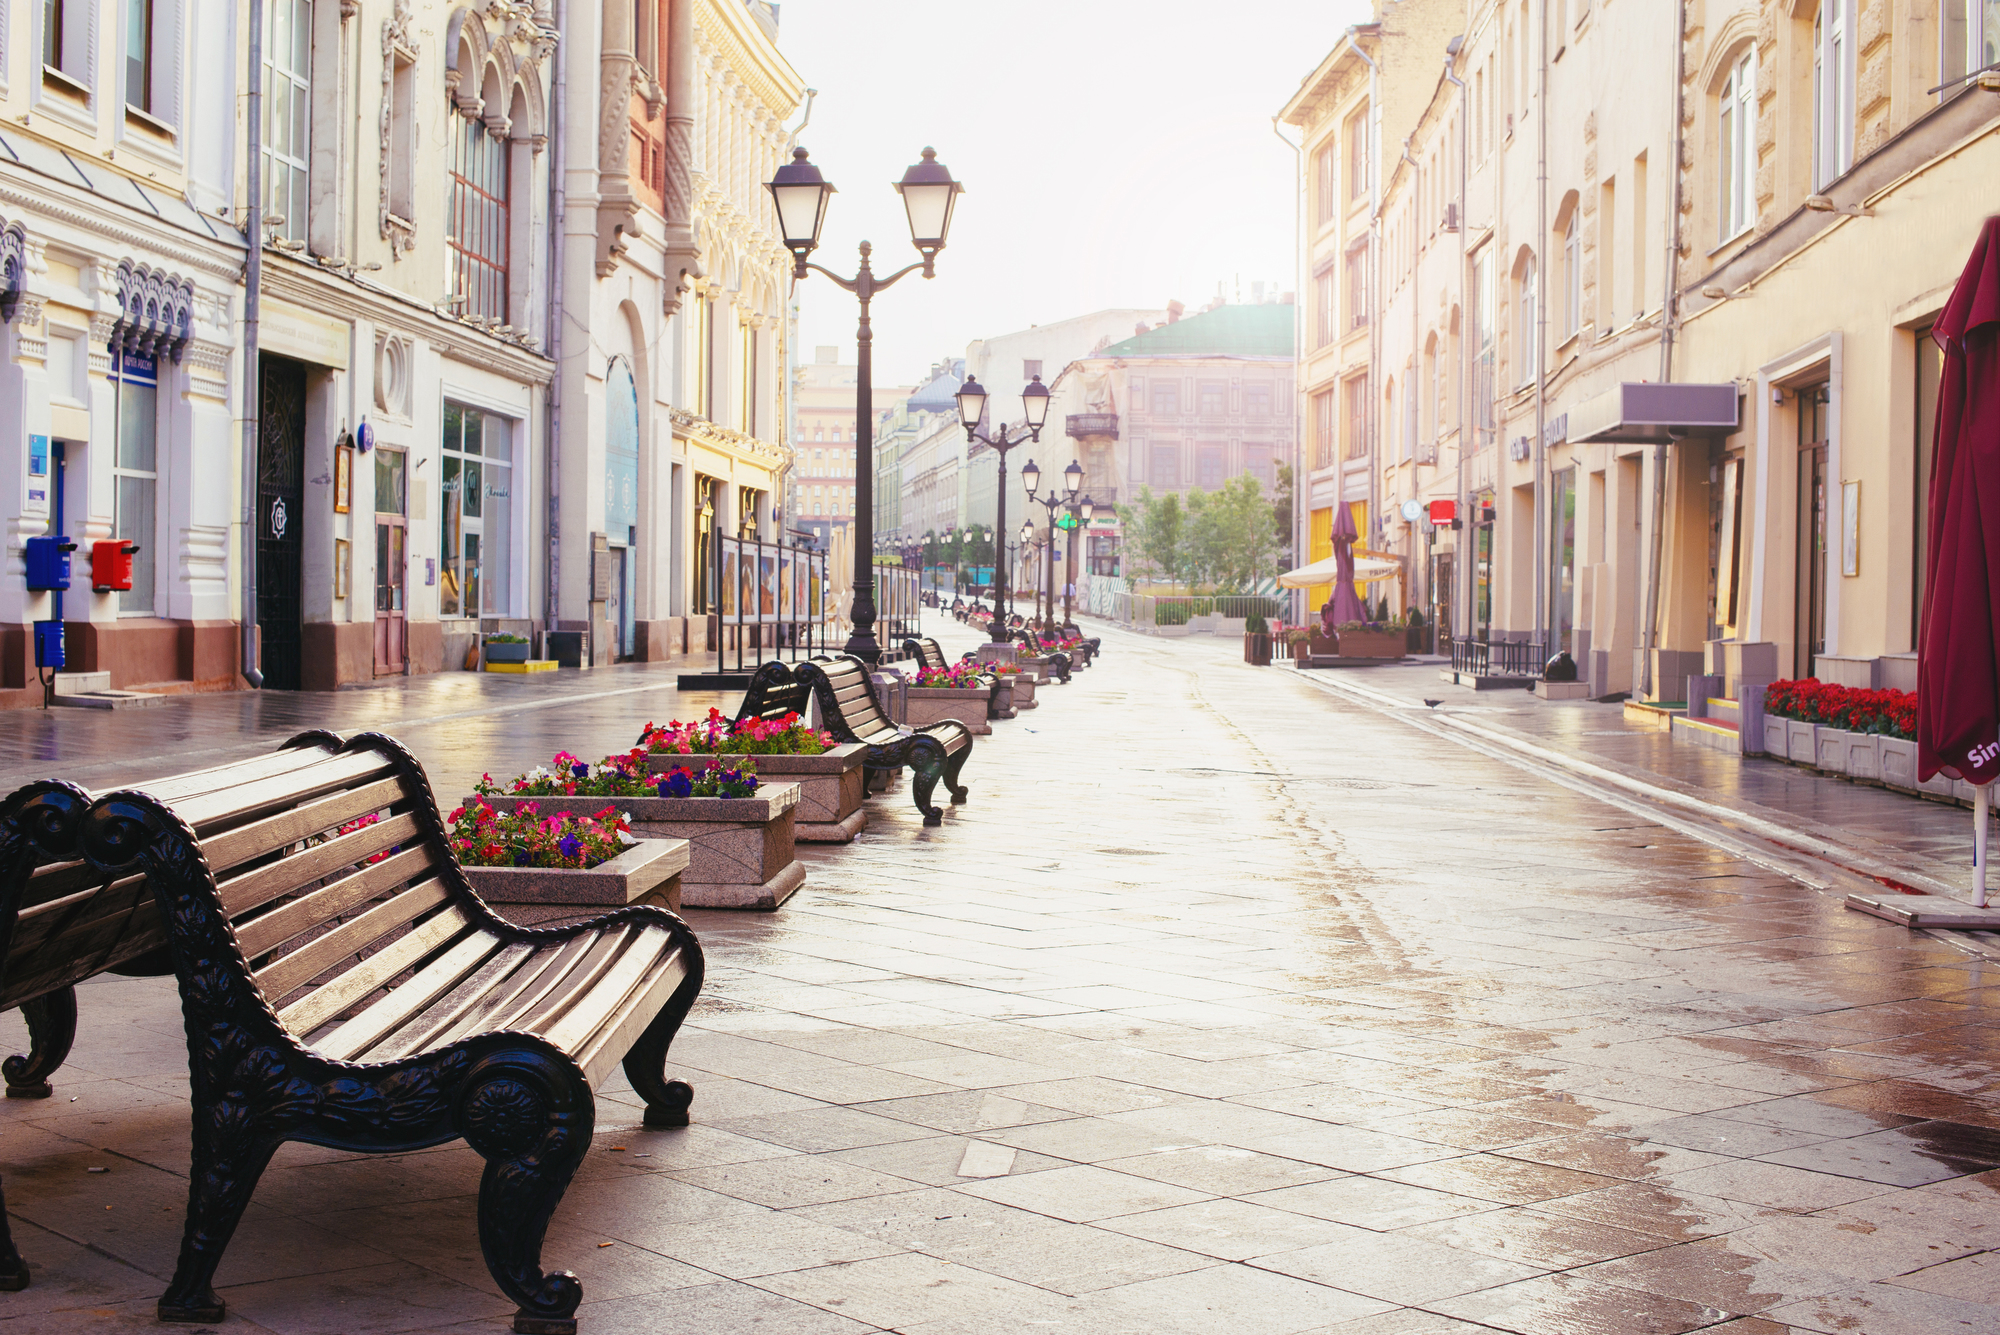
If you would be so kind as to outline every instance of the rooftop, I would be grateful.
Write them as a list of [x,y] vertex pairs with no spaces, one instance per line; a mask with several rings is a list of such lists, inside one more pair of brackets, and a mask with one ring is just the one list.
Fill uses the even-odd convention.
[[1253,305],[1225,305],[1166,324],[1105,347],[1095,355],[1101,357],[1262,357],[1291,358],[1294,353],[1294,305],[1268,303]]

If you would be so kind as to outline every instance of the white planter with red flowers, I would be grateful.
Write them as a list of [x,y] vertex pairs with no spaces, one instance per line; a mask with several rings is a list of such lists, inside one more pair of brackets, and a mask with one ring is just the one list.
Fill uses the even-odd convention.
[[1917,769],[1918,765],[1917,746],[1915,740],[1882,735],[1877,742],[1879,780],[1886,786],[1913,793],[1918,791]]
[[1816,767],[1818,759],[1817,736],[1818,725],[1794,719],[1786,719],[1786,748],[1784,754],[1795,763]]
[[863,764],[867,749],[862,743],[836,743],[831,733],[811,729],[795,714],[774,722],[758,720],[731,721],[711,707],[707,719],[693,724],[647,725],[640,742],[652,774],[665,774],[678,767],[697,769],[718,758],[725,767],[741,768],[747,760],[762,781],[794,783],[802,789],[795,813],[795,837],[798,842],[847,844],[868,825]]
[[1875,733],[1849,732],[1842,733],[1843,772],[1854,781],[1875,784],[1882,782],[1880,760],[1880,736]]
[[728,766],[709,756],[701,770],[675,768],[665,775],[652,775],[645,751],[636,750],[590,767],[566,753],[557,755],[554,769],[539,769],[502,786],[486,778],[471,802],[486,802],[505,814],[532,804],[539,815],[595,814],[610,805],[625,815],[631,833],[643,839],[683,839],[689,843],[689,862],[681,883],[681,902],[688,908],[775,909],[803,884],[805,872],[795,850],[795,812],[802,794],[797,784],[763,784],[749,765]]
[[1826,773],[1846,774],[1846,741],[1852,734],[1840,728],[1823,725],[1817,728],[1814,740],[1816,750],[1815,767]]

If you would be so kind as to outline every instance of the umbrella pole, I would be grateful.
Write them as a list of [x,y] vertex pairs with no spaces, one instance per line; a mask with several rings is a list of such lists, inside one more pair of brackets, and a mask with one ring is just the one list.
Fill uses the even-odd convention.
[[1984,908],[1987,904],[1987,855],[1990,809],[1990,783],[1975,786],[1974,816],[1975,820],[1974,843],[1974,867],[1973,902],[1976,907]]

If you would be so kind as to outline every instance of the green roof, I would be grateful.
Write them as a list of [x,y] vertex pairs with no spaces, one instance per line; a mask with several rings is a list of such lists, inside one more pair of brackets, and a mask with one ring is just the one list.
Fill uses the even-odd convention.
[[1187,356],[1292,358],[1294,348],[1295,306],[1288,304],[1261,304],[1253,305],[1225,305],[1160,326],[1108,346],[1094,355],[1105,357]]

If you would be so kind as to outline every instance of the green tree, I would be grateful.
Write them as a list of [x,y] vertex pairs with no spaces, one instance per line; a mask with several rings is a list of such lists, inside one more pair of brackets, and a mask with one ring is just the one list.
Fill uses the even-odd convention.
[[1149,487],[1142,487],[1130,519],[1127,541],[1128,559],[1125,563],[1125,575],[1129,589],[1135,584],[1141,564],[1149,567],[1166,583],[1181,583],[1185,572],[1185,517],[1178,493],[1156,497]]

